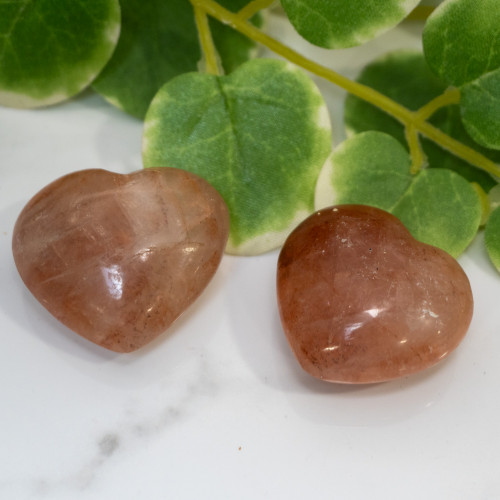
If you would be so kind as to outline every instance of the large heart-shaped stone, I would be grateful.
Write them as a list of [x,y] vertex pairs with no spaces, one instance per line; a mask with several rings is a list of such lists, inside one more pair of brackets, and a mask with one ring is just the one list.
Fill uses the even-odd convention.
[[288,238],[279,256],[277,278],[278,299],[282,323],[292,349],[303,368],[312,375],[326,381],[349,383],[373,383],[404,376],[427,368],[445,357],[460,343],[470,325],[473,309],[473,300],[468,278],[455,260],[442,250],[416,241],[398,219],[386,212],[375,208],[357,205],[345,205],[325,209],[315,213],[298,226]]
[[58,319],[68,327],[96,344],[117,352],[130,352],[142,347],[163,332],[200,294],[212,278],[220,262],[228,238],[229,220],[227,208],[219,194],[207,182],[195,175],[182,170],[167,168],[156,168],[123,175],[97,169],[80,171],[60,178],[44,188],[25,206],[16,223],[13,236],[13,255],[20,275],[32,294]]

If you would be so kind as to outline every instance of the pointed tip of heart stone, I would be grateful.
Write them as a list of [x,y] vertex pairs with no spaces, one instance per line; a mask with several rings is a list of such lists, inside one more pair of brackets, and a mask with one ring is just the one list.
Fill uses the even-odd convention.
[[283,328],[294,353],[302,367],[313,376],[330,382],[351,383],[374,383],[401,377],[424,370],[446,357],[460,343],[467,331],[472,317],[473,299],[468,278],[456,260],[442,250],[416,241],[396,217],[379,209],[357,205],[345,205],[325,209],[315,213],[298,226],[287,239],[278,259],[277,283],[278,299]]
[[13,254],[17,268],[27,287],[50,313],[72,330],[98,345],[117,352],[129,352],[139,349],[165,331],[170,325],[203,291],[219,266],[228,237],[229,219],[227,207],[216,190],[200,177],[186,171],[170,168],[153,168],[125,175],[95,169],[76,172],[65,176],[48,185],[30,200],[19,216],[13,233]]

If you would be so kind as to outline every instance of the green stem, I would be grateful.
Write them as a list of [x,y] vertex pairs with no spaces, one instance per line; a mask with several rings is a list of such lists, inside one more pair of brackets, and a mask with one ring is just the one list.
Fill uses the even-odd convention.
[[257,13],[261,10],[270,7],[276,0],[253,0],[250,2],[237,13],[237,16],[243,21],[250,19]]
[[496,177],[500,177],[500,167],[495,163],[473,149],[456,140],[427,122],[419,122],[418,126],[420,133],[451,153],[469,163],[487,172]]
[[207,73],[216,75],[220,75],[221,73],[220,67],[218,63],[217,51],[213,41],[206,11],[204,10],[194,2],[193,3],[196,26],[199,34],[200,44],[205,60]]
[[[298,66],[314,74],[327,80],[384,111],[403,124],[405,128],[414,127],[415,131],[410,130],[410,137],[418,132],[458,157],[479,168],[495,176],[500,177],[500,167],[490,160],[473,149],[454,139],[427,122],[420,118],[431,110],[424,106],[425,112],[420,111],[414,112],[372,88],[351,80],[346,77],[303,56],[299,53],[264,33],[249,23],[240,19],[239,16],[222,7],[215,0],[190,0],[194,5],[199,7],[221,22],[229,25],[249,38],[265,46],[272,51]],[[415,155],[415,148],[412,152]]]
[[427,161],[427,159],[420,144],[418,130],[413,123],[408,125],[405,129],[405,135],[409,148],[410,154],[412,161],[410,172],[414,175],[416,174],[423,168]]
[[403,106],[373,89],[352,80],[303,56],[299,53],[264,33],[250,23],[242,21],[239,16],[222,7],[215,0],[191,0],[193,4],[202,8],[210,15],[221,22],[229,25],[249,38],[267,47],[272,51],[293,63],[339,86],[349,92],[379,107],[403,123],[412,121],[413,113]]
[[459,103],[461,96],[460,90],[456,88],[449,88],[444,93],[432,100],[417,111],[416,119],[419,121],[425,121],[431,116],[439,109],[446,106]]
[[419,138],[419,124],[425,121],[439,109],[446,106],[459,103],[460,99],[460,93],[459,89],[451,88],[416,111],[414,122],[406,125],[405,129],[405,133],[409,148],[412,160],[411,172],[414,174],[418,173],[424,166],[427,160],[420,143]]

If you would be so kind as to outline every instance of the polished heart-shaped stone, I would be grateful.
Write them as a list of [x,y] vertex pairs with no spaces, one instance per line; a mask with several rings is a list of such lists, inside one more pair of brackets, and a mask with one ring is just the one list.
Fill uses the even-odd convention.
[[185,171],[171,168],[153,168],[124,175],[96,169],[76,172],[65,176],[48,185],[32,198],[19,215],[13,233],[13,252],[16,266],[26,286],[48,311],[69,328],[96,344],[117,352],[131,352],[145,345],[163,332],[200,294],[212,278],[220,263],[228,237],[229,219],[227,208],[217,191],[201,178]]
[[311,375],[330,382],[353,383],[369,383],[385,381],[417,372],[431,366],[447,356],[461,341],[469,327],[473,310],[473,298],[468,278],[456,260],[442,250],[416,241],[398,219],[385,211],[361,205],[342,205],[318,211],[303,222],[290,234],[279,256],[277,275],[277,292],[282,325],[294,353],[303,368]]

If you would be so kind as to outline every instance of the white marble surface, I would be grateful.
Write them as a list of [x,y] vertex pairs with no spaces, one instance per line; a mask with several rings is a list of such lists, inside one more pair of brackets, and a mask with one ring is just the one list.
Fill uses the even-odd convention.
[[[0,317],[2,345],[0,352],[0,498],[5,500],[32,499],[84,500],[105,499],[333,499],[500,499],[500,435],[498,431],[500,364],[500,280],[484,254],[481,235],[460,260],[471,280],[475,299],[475,314],[469,333],[459,349],[438,366],[416,376],[373,386],[339,386],[316,381],[301,371],[288,348],[279,323],[274,286],[277,252],[253,258],[224,257],[219,273],[201,298],[171,330],[148,347],[131,355],[117,355],[90,344],[60,325],[32,298],[17,275],[11,253],[12,228],[18,213],[31,196],[53,179],[75,170],[98,167],[125,173],[141,168],[140,151],[141,123],[109,106],[97,96],[88,92],[69,103],[35,112],[0,109]],[[375,54],[401,46],[420,46],[415,28],[400,28],[360,50],[329,53],[302,45],[301,49],[351,76]],[[334,114],[340,109],[342,93],[323,82],[319,84]],[[333,118],[336,141],[342,137],[340,118]],[[283,25],[274,19],[270,27],[278,32]],[[293,35],[282,33],[283,38],[295,43]]]

